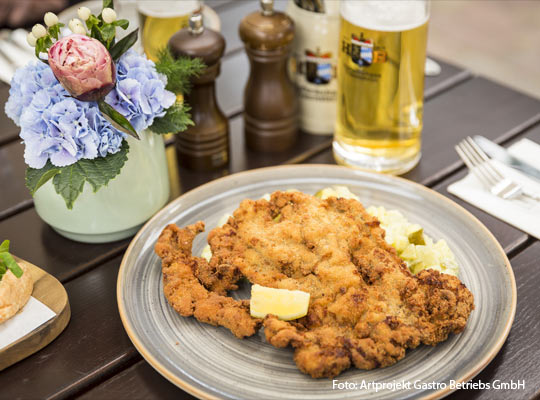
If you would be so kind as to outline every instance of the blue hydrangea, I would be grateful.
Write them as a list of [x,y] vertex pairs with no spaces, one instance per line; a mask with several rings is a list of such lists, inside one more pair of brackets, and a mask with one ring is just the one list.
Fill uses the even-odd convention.
[[166,80],[165,76],[156,72],[154,62],[139,54],[132,49],[122,56],[117,65],[117,87],[106,96],[106,101],[130,121],[135,130],[139,131],[153,124],[154,119],[164,116],[167,109],[175,103],[176,97],[172,92],[165,90]]
[[[21,129],[20,135],[25,145],[25,161],[31,168],[42,168],[49,159],[52,164],[60,167],[70,165],[81,159],[93,159],[118,152],[126,135],[113,127],[101,114],[95,102],[83,102],[72,98],[57,80],[49,67],[42,62],[33,62],[16,71],[11,83],[10,96],[5,106],[5,112]],[[141,131],[152,125],[154,118],[163,116],[176,99],[175,95],[165,89],[166,78],[156,72],[154,63],[131,50],[122,56],[117,65],[117,86],[106,96],[106,101],[126,117],[137,131]]]

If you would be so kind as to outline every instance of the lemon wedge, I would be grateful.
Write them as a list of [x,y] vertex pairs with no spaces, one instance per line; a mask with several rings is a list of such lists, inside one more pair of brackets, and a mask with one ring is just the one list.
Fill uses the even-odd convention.
[[250,310],[251,316],[258,318],[263,318],[270,314],[276,315],[279,319],[288,321],[303,317],[307,314],[309,304],[310,294],[306,292],[295,290],[279,289],[266,287],[256,284],[252,286],[251,293]]

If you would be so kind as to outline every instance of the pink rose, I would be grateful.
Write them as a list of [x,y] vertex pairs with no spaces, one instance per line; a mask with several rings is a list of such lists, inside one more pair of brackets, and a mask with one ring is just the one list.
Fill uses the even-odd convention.
[[102,98],[114,88],[116,77],[115,65],[107,49],[97,40],[80,34],[72,34],[57,41],[48,51],[48,61],[53,73],[66,90],[74,97],[82,101],[96,101]]

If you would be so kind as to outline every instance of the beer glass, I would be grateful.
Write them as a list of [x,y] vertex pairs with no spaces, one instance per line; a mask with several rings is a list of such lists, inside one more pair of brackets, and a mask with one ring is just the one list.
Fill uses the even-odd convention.
[[195,12],[202,12],[204,21],[206,26],[217,31],[220,31],[220,21],[218,16],[211,8],[203,6],[202,1],[198,0],[138,0],[137,3],[141,40],[144,51],[149,59],[156,61],[158,52],[167,44],[172,35],[179,30],[187,27],[190,15]]
[[338,88],[337,115],[333,146],[334,157],[339,164],[371,170],[396,174],[402,174],[415,166],[420,158],[422,122],[424,71],[429,13],[429,4],[427,0],[403,0],[397,1],[385,0],[371,1],[343,0],[341,4],[340,52],[338,62]]

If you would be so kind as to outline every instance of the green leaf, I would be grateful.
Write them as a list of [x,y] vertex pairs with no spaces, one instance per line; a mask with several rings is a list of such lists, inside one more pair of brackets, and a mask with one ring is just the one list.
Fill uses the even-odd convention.
[[36,57],[42,61],[46,61],[39,57],[40,53],[46,53],[48,52],[48,48],[52,46],[52,41],[51,36],[47,35],[37,39],[35,49],[35,53]]
[[117,176],[128,158],[129,146],[126,140],[124,140],[121,148],[117,153],[109,155],[105,157],[98,158],[91,160],[82,159],[77,162],[79,168],[84,175],[86,180],[92,187],[94,192],[97,192],[102,186],[106,186],[110,180]]
[[67,209],[72,209],[75,201],[82,191],[84,186],[85,178],[82,172],[78,167],[77,163],[76,163],[66,167],[63,167],[60,173],[54,176],[53,180],[53,184],[57,193],[63,197],[66,203]]
[[101,35],[103,39],[107,42],[107,46],[105,47],[109,48],[115,36],[116,30],[116,28],[114,24],[105,24],[105,25],[101,27]]
[[138,28],[132,32],[116,43],[110,50],[110,54],[113,60],[116,61],[130,48],[136,43],[138,35]]
[[[56,169],[55,174],[47,178],[47,180],[53,177],[53,184],[57,193],[63,197],[66,203],[67,209],[72,209],[75,201],[83,190],[85,181],[91,185],[94,192],[107,185],[109,181],[118,175],[128,158],[129,146],[126,140],[123,140],[122,146],[118,152],[114,154],[110,154],[105,157],[99,157],[92,160],[82,159],[71,165],[64,167],[53,167]],[[37,180],[36,177],[33,181]]]
[[0,245],[0,253],[3,252],[9,252],[9,248],[10,242],[9,240],[4,240]]
[[26,173],[25,182],[27,187],[32,195],[33,196],[38,189],[49,180],[61,171],[61,168],[55,166],[48,160],[46,164],[42,169],[27,168]]
[[98,24],[91,25],[91,27],[89,27],[90,31],[90,36],[95,39],[101,41],[101,35],[99,29],[99,25],[98,27],[99,21]]
[[0,254],[0,259],[7,267],[17,278],[19,278],[23,275],[23,271],[19,266],[11,254],[7,252],[3,252],[1,253]]
[[167,84],[166,89],[175,93],[176,94],[184,94],[188,92],[191,86],[190,79],[194,76],[198,76],[206,67],[203,61],[197,58],[193,59],[185,57],[180,57],[175,59],[168,47],[163,47],[158,54],[158,60],[156,63],[156,71],[167,76]]
[[138,139],[140,138],[137,133],[128,120],[121,114],[103,100],[99,100],[98,105],[99,109],[104,117],[117,129]]
[[120,19],[112,23],[115,24],[113,25],[120,27],[125,30],[127,29],[129,25],[129,21],[126,19]]
[[59,35],[60,31],[60,24],[56,24],[48,28],[48,30],[49,34],[57,40],[58,40]]
[[194,124],[189,113],[190,107],[185,103],[182,104],[177,102],[168,109],[163,117],[159,118],[155,118],[150,130],[158,134],[177,133],[185,130],[190,125],[194,125]]
[[103,0],[103,4],[102,9],[107,8],[115,9],[114,8],[113,0]]
[[99,25],[100,21],[97,17],[92,14],[91,14],[89,18],[85,22],[88,29],[91,30],[92,30],[92,28]]

